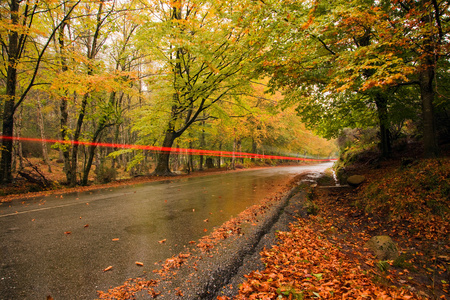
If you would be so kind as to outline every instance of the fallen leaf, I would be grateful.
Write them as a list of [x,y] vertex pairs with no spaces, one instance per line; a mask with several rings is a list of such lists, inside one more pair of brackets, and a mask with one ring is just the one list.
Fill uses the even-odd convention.
[[113,238],[112,241],[119,241],[119,238]]
[[109,266],[102,271],[105,272],[112,270],[113,267],[111,266]]
[[71,231],[66,231],[63,233],[67,235],[71,234]]
[[85,228],[89,227],[89,224],[85,224],[84,227]]
[[158,243],[162,244],[166,242],[166,239],[165,239],[158,241]]
[[208,220],[210,219],[206,219],[202,221],[207,222],[210,221]]
[[207,232],[208,230],[206,228],[202,231]]
[[143,267],[145,265],[141,262],[136,261],[135,263],[138,267],[139,266]]

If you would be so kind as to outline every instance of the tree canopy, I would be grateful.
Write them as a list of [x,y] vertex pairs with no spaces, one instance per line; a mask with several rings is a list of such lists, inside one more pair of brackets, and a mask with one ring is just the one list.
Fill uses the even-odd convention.
[[[347,128],[378,128],[381,153],[389,157],[396,131],[406,123],[415,124],[421,130],[427,156],[439,156],[437,117],[449,109],[448,91],[449,5],[447,1],[376,1],[372,0],[332,1],[249,0],[239,1],[172,0],[27,1],[10,0],[0,3],[0,40],[2,51],[0,73],[2,136],[13,137],[28,134],[74,142],[54,144],[54,152],[63,163],[68,184],[88,184],[93,165],[96,172],[123,167],[134,175],[152,170],[156,175],[166,175],[185,166],[189,170],[196,164],[203,169],[204,160],[185,153],[153,152],[142,150],[97,147],[98,142],[117,144],[142,144],[170,148],[201,149],[310,157],[334,155],[335,149],[308,130],[328,139],[336,138]],[[17,158],[21,160],[23,149],[10,138],[2,138],[0,182],[10,182]],[[24,114],[29,116],[39,105],[44,105],[38,110],[43,114],[41,120],[27,124],[20,122]],[[235,157],[228,163],[221,157],[215,165],[236,164]]]

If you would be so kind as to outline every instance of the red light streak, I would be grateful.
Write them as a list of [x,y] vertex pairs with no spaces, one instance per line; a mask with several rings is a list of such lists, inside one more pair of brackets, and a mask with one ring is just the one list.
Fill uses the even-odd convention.
[[92,145],[98,147],[120,148],[125,149],[145,150],[159,152],[189,153],[194,155],[215,156],[227,157],[246,158],[272,159],[306,161],[314,161],[318,162],[323,161],[331,161],[334,159],[321,159],[303,158],[287,156],[269,155],[241,152],[222,151],[212,150],[193,149],[181,148],[162,147],[143,145],[117,144],[118,143],[101,143],[103,142],[96,143],[80,141],[71,141],[51,139],[45,139],[21,137],[0,136],[0,139],[16,141],[42,142],[51,143],[56,143],[74,145],[74,144],[88,146]]

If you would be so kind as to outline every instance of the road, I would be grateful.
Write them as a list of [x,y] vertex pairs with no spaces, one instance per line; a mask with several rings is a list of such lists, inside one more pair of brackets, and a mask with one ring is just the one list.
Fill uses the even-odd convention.
[[[49,294],[55,299],[95,299],[97,290],[106,290],[110,287],[122,284],[128,278],[142,276],[156,268],[154,264],[182,251],[191,241],[195,241],[240,212],[264,198],[273,187],[304,171],[322,171],[332,165],[330,163],[311,166],[283,167],[254,170],[150,183],[91,192],[18,200],[0,205],[0,299],[44,299]],[[144,262],[144,267],[136,266],[135,261]],[[113,267],[111,271],[103,272],[109,265]]]

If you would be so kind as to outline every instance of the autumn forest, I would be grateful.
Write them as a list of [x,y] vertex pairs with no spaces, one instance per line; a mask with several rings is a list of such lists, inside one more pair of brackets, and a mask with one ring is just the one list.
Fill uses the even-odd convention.
[[[23,169],[28,157],[40,157],[47,165],[50,160],[57,160],[64,170],[64,181],[71,185],[87,185],[94,171],[99,181],[115,177],[115,170],[121,168],[130,175],[150,174],[169,175],[174,171],[200,169],[209,166],[232,168],[251,163],[271,164],[276,162],[252,157],[239,157],[238,153],[314,159],[336,157],[339,152],[334,139],[344,137],[354,130],[373,132],[371,143],[377,144],[383,156],[389,157],[397,140],[409,135],[424,142],[424,157],[439,157],[439,143],[448,139],[448,93],[449,3],[445,1],[375,1],[365,0],[343,1],[293,1],[251,0],[197,1],[107,0],[27,1],[11,0],[0,3],[0,39],[2,50],[0,73],[2,137],[0,179],[2,183],[11,182],[17,171]],[[143,145],[184,150],[174,152],[127,148],[119,145]],[[222,151],[228,155],[191,155],[190,149]],[[20,138],[37,138],[51,143],[26,142]],[[108,143],[111,147],[99,147],[100,143]]]
[[440,0],[0,0],[0,246],[0,294],[11,299],[87,299],[96,296],[100,299],[219,299],[446,299],[450,292],[450,59],[450,1]]

